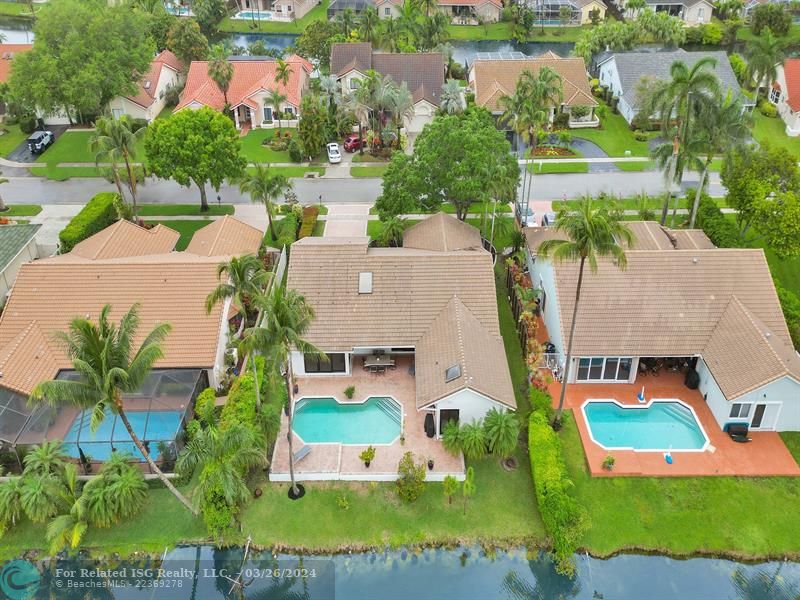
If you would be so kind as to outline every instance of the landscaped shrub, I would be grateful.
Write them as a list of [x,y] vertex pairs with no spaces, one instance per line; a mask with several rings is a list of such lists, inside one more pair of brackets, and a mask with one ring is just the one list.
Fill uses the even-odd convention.
[[747,79],[747,64],[744,59],[740,54],[733,53],[728,57],[733,71],[739,83],[743,85]]
[[[697,226],[702,229],[715,245],[719,247],[736,247],[739,242],[739,236],[738,231],[734,223],[725,217],[717,205],[707,195],[703,194],[700,201],[697,214]],[[686,196],[693,201],[694,196],[694,192],[690,189]]]
[[233,424],[238,423],[254,426],[256,425],[256,404],[254,380],[252,374],[249,372],[240,376],[232,385],[229,391],[228,398],[221,412],[219,428],[223,430]]
[[778,296],[783,312],[795,349],[800,350],[800,298],[793,292],[781,286],[779,282],[775,279],[775,285]]
[[529,451],[534,485],[539,511],[548,534],[552,540],[556,569],[559,573],[571,575],[575,568],[572,558],[589,525],[589,520],[586,511],[568,491],[573,485],[567,476],[566,469],[563,459],[560,439],[550,425],[546,416],[540,411],[533,411],[529,421]]
[[313,233],[318,219],[319,211],[319,207],[315,205],[304,207],[303,211],[301,225],[299,230],[298,239],[300,239],[311,236]]
[[302,162],[302,150],[296,138],[292,138],[288,145],[288,149],[289,157],[292,162]]
[[119,194],[111,192],[102,192],[95,195],[59,234],[60,246],[61,253],[69,252],[75,245],[112,224],[118,220],[118,214],[114,203]]
[[204,522],[210,535],[216,539],[221,538],[223,533],[233,525],[235,514],[234,508],[226,502],[222,489],[214,489],[203,495],[200,501],[200,507]]
[[547,392],[534,387],[530,388],[530,400],[533,411],[539,412],[545,415],[547,420],[551,421],[554,416],[553,401],[551,395]]
[[636,130],[634,133],[634,138],[638,141],[642,142],[646,142],[648,140],[648,136],[645,132],[640,130]]
[[425,480],[425,465],[421,463],[417,465],[411,452],[406,452],[400,461],[398,467],[398,478],[396,482],[397,493],[401,499],[407,502],[413,502],[418,499],[424,490]]
[[769,118],[776,118],[778,115],[777,107],[769,101],[763,98],[759,103],[758,108],[762,115]]
[[706,23],[700,27],[702,34],[701,41],[703,45],[718,45],[722,42],[723,32],[719,24],[711,22],[713,23]]
[[563,129],[568,128],[570,115],[564,111],[560,113],[556,114],[553,120],[553,129]]
[[27,115],[20,117],[19,122],[20,129],[24,134],[28,135],[32,133],[36,128],[37,122],[35,116],[30,115]]

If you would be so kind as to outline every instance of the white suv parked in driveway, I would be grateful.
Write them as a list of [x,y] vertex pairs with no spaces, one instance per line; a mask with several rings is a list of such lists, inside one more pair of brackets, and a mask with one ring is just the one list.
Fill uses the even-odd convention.
[[341,162],[341,155],[338,143],[328,143],[326,147],[327,151],[328,159],[331,164],[336,164]]
[[538,226],[535,213],[530,207],[528,207],[518,202],[515,205],[515,214],[519,222],[522,227],[534,227]]

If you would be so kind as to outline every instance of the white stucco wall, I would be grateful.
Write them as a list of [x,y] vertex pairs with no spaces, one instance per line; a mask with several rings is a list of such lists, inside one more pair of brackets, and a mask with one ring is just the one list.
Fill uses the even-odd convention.
[[[484,418],[486,414],[493,408],[505,410],[504,405],[497,403],[483,395],[471,389],[462,389],[439,401],[435,404],[437,411],[442,410],[459,410],[459,422],[462,424],[469,423]],[[438,423],[439,419],[436,420],[438,432]]]
[[[710,370],[701,358],[698,362],[697,370],[700,377],[699,389],[706,399],[708,405],[720,427],[731,422],[745,422],[750,426],[754,414],[756,404],[767,404],[762,422],[762,429],[773,429],[779,431],[800,431],[800,383],[790,377],[784,377],[737,398],[732,401],[727,400],[714,379]],[[731,406],[735,403],[752,404],[748,416],[744,419],[730,417]]]
[[566,349],[561,333],[559,308],[552,264],[549,260],[533,259],[528,252],[528,265],[534,287],[543,289],[546,295],[546,301],[542,317],[548,332],[551,342],[555,345],[560,356],[560,361],[563,365]]
[[405,125],[408,132],[415,133],[421,132],[424,127],[433,120],[436,111],[436,107],[426,101],[420,101],[414,105],[414,116],[406,121]]
[[599,17],[601,21],[605,18],[606,7],[598,2],[593,2],[581,8],[580,23],[582,25],[591,23],[591,11],[597,9],[599,12]]
[[145,108],[126,98],[121,96],[113,99],[109,104],[109,111],[122,110],[121,114],[126,114],[136,119],[145,119],[149,122],[155,119],[166,106],[165,94],[169,86],[178,85],[180,74],[166,65],[162,67],[154,95],[155,100],[149,107]]

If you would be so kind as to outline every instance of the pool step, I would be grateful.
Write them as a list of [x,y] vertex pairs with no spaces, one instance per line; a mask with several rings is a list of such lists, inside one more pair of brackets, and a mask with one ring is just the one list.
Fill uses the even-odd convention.
[[693,428],[697,428],[698,424],[694,417],[689,410],[683,407],[674,405],[668,405],[664,407],[664,412],[675,418],[678,421]]
[[376,404],[376,406],[396,422],[399,424],[402,420],[402,410],[394,401],[386,398],[380,398]]

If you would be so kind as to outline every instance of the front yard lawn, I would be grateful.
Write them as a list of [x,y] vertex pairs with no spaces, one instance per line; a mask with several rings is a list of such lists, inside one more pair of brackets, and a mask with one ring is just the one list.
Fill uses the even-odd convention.
[[7,206],[9,210],[0,213],[0,217],[25,217],[38,215],[42,210],[42,206],[34,204],[15,204]]
[[221,32],[231,32],[252,33],[257,32],[301,34],[308,24],[314,21],[327,20],[327,11],[329,0],[322,0],[319,5],[313,8],[302,18],[294,21],[289,22],[248,20],[244,19],[233,19],[226,17],[221,23],[219,28]]
[[387,168],[387,165],[376,165],[372,166],[368,166],[350,167],[350,175],[355,178],[379,178],[383,176]]
[[[300,178],[304,177],[305,173],[317,173],[318,177],[324,175],[326,170],[324,167],[314,167],[293,166],[289,167],[270,167],[270,173],[283,175],[288,178]],[[255,168],[247,168],[247,172],[254,172]]]
[[235,210],[233,205],[228,204],[218,205],[209,203],[209,210],[205,212],[201,212],[199,203],[197,204],[146,204],[138,206],[138,216],[143,217],[151,217],[156,216],[160,217],[179,216],[212,216],[233,215]]
[[800,480],[793,478],[698,477],[693,478],[611,477],[591,478],[588,472],[583,448],[572,413],[567,411],[561,436],[564,456],[576,498],[589,511],[591,526],[582,545],[594,553],[605,555],[624,549],[639,549],[682,554],[705,552],[778,557],[788,553],[797,556],[800,551],[800,541],[795,533],[800,530],[800,511],[796,510],[800,497]]
[[[601,119],[601,128],[572,130],[573,137],[585,139],[596,144],[611,157],[624,157],[626,151],[630,151],[630,156],[649,156],[649,149],[647,141],[637,141],[632,130],[622,115],[613,113],[609,108],[605,117]],[[651,134],[654,138],[656,133]]]
[[528,163],[527,168],[530,173],[539,174],[572,173],[588,173],[589,164],[584,162],[553,162],[546,160],[539,161],[535,158],[536,162]]
[[800,160],[800,138],[787,136],[785,132],[785,124],[780,117],[772,118],[766,117],[757,110],[753,110],[753,117],[754,120],[752,133],[755,140],[760,144],[768,144],[774,148],[785,148],[798,160]]
[[19,125],[4,125],[0,128],[5,132],[0,137],[0,156],[5,157],[23,142],[28,136],[20,130]]
[[157,221],[146,221],[152,224],[160,223],[180,233],[180,237],[176,245],[176,250],[180,251],[185,250],[195,232],[209,224],[211,220],[159,220]]
[[55,163],[51,165],[37,166],[29,168],[31,174],[38,177],[45,177],[48,179],[56,181],[64,181],[74,177],[100,177],[101,175],[98,169],[93,166],[67,167],[58,167]]
[[[277,132],[277,129],[254,129],[247,133],[241,140],[242,154],[250,163],[288,163],[292,162],[287,151],[279,151],[273,150],[268,146],[262,145],[263,140],[272,140]],[[288,131],[293,138],[297,133],[296,128],[288,128],[284,127],[281,132],[283,136]]]
[[657,167],[653,161],[625,161],[619,162],[620,161],[612,163],[620,170],[626,172],[640,172],[648,170],[653,170]]

